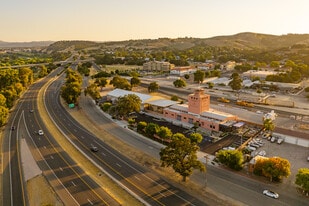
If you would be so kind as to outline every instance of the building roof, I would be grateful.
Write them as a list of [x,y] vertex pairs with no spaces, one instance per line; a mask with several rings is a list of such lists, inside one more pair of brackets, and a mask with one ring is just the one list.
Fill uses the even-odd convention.
[[172,105],[168,108],[181,111],[186,112],[188,112],[188,105],[186,104],[176,104]]
[[121,97],[129,94],[133,94],[137,95],[141,100],[143,104],[144,103],[150,100],[152,97],[153,96],[144,94],[131,91],[124,90],[120,89],[114,89],[114,90],[108,93],[107,96],[111,96],[115,98]]
[[162,107],[166,107],[177,104],[177,102],[175,101],[163,99],[158,99],[160,100],[148,101],[147,103],[152,105]]
[[206,118],[215,119],[221,121],[227,120],[226,119],[226,118],[234,116],[234,115],[229,114],[227,113],[221,112],[214,110],[211,110],[207,111],[203,112],[202,111],[201,116],[205,118],[206,116]]

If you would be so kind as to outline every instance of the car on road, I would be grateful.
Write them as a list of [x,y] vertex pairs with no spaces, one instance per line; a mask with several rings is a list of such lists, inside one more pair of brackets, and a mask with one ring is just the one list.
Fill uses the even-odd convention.
[[14,131],[16,127],[14,125],[13,127],[12,125],[11,130]]
[[95,146],[93,146],[89,149],[93,152],[97,152],[98,150],[99,149]]
[[270,190],[266,189],[263,191],[263,194],[269,197],[275,198],[275,199],[279,198],[279,194]]
[[40,136],[44,135],[44,134],[43,130],[39,130],[38,133]]

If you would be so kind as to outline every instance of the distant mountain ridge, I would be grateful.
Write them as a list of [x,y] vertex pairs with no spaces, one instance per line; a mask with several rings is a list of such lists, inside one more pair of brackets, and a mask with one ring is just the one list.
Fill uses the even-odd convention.
[[55,42],[53,41],[39,41],[23,42],[8,42],[0,41],[0,48],[23,48],[40,47],[46,47]]
[[309,34],[297,34],[277,35],[261,34],[259,33],[245,32],[233,35],[225,36],[217,36],[209,38],[197,38],[189,37],[172,39],[170,38],[146,39],[133,40],[119,41],[101,42],[87,41],[59,41],[52,44],[46,49],[49,51],[57,51],[64,50],[68,48],[75,48],[75,50],[80,50],[88,48],[100,48],[111,49],[120,48],[143,49],[163,49],[180,50],[189,49],[198,46],[227,47],[246,50],[258,49],[263,50],[271,50],[283,48],[290,47],[294,45],[302,45],[309,46]]
[[165,49],[180,50],[189,49],[196,46],[228,47],[233,48],[249,50],[255,49],[270,50],[288,47],[295,45],[304,45],[309,46],[309,34],[297,34],[275,35],[256,33],[248,32],[238,33],[238,34],[223,36],[218,36],[207,38],[197,38],[189,37],[172,39],[170,38],[146,39],[102,42],[76,40],[68,41],[44,41],[22,42],[6,42],[0,41],[0,48],[35,47],[47,47],[47,51],[60,51],[68,48],[72,48],[76,50],[81,50],[87,48],[93,48],[97,47],[109,49],[121,48],[148,49]]

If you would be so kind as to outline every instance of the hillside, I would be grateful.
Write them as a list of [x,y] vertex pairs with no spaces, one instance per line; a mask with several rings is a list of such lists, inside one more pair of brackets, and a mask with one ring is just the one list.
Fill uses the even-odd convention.
[[46,47],[52,44],[53,43],[55,42],[51,41],[40,41],[24,42],[8,42],[0,41],[0,48],[24,48],[41,47]]
[[152,50],[159,49],[182,50],[191,48],[195,46],[227,47],[241,49],[250,50],[255,49],[270,50],[293,46],[299,44],[309,45],[309,34],[301,34],[273,35],[254,33],[246,32],[228,36],[219,36],[208,38],[189,38],[191,37],[172,39],[166,38],[152,39],[130,40],[126,41],[104,42],[103,43],[87,41],[62,41],[56,42],[49,46],[48,50],[63,50],[69,47],[73,47],[78,50],[93,47],[107,49],[123,48],[140,49],[148,49]]

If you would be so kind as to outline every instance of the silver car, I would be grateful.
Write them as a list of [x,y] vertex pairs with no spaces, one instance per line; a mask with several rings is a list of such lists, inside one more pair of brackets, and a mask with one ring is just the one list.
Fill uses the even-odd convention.
[[267,189],[263,191],[264,196],[265,195],[276,199],[279,198],[279,194],[270,190],[267,190]]

